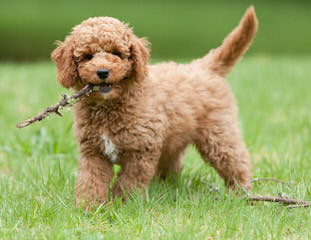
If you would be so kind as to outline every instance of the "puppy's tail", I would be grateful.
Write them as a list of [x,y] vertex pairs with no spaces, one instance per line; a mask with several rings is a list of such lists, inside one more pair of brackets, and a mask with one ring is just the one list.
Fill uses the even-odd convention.
[[255,12],[253,6],[249,7],[241,20],[239,25],[226,37],[221,46],[216,49],[211,51],[207,56],[209,61],[209,66],[211,70],[219,74],[224,76],[231,71],[232,67],[236,64],[241,57],[248,48],[252,41],[256,33],[257,29],[258,23]]

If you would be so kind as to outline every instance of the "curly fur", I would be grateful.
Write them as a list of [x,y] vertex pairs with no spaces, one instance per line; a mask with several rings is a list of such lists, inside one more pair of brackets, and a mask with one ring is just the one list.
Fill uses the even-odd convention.
[[109,69],[110,73],[105,82],[113,84],[112,90],[107,93],[95,92],[83,99],[74,106],[74,132],[79,145],[79,165],[76,183],[76,195],[78,205],[83,199],[93,203],[107,201],[109,185],[113,177],[113,162],[122,166],[113,188],[112,196],[123,196],[123,191],[131,191],[135,186],[142,189],[147,186],[152,178],[157,175],[177,174],[181,171],[184,153],[187,145],[194,144],[205,161],[215,168],[230,188],[234,188],[236,182],[244,186],[251,176],[251,166],[248,152],[244,143],[238,126],[236,101],[225,78],[249,46],[257,30],[257,21],[253,7],[250,7],[235,30],[225,39],[222,45],[205,56],[188,64],[177,64],[173,62],[160,63],[152,66],[148,65],[149,53],[148,43],[146,39],[136,37],[128,26],[114,18],[106,17],[91,18],[76,26],[64,42],[58,42],[58,47],[52,52],[52,58],[56,64],[58,72],[58,81],[65,87],[78,91],[88,83],[98,84],[102,81],[96,76],[96,71],[101,68]]

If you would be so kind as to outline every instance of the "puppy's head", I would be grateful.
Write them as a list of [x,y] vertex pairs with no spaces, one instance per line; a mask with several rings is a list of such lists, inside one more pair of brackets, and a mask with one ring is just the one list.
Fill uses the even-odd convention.
[[57,67],[57,75],[59,83],[67,88],[72,88],[79,89],[88,84],[99,85],[99,92],[94,93],[98,99],[113,99],[119,97],[122,93],[131,83],[135,82],[139,83],[144,79],[147,73],[147,66],[149,55],[148,42],[135,36],[130,28],[116,19],[108,17],[96,17],[84,21],[79,25],[75,27],[69,36],[67,36],[64,42],[57,42],[58,46],[52,53],[51,56]]

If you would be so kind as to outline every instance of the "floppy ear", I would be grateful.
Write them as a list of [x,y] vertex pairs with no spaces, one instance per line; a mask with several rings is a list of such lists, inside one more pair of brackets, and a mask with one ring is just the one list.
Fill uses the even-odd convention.
[[77,75],[77,71],[75,63],[74,64],[73,53],[74,47],[70,39],[66,38],[64,42],[62,42],[58,41],[57,43],[58,47],[52,52],[51,57],[54,62],[55,62],[57,69],[57,77],[60,84],[66,88],[68,88],[73,87],[76,82],[78,77]]
[[131,48],[131,56],[133,60],[134,64],[134,70],[136,77],[136,79],[138,82],[143,80],[146,77],[147,73],[147,66],[149,59],[149,47],[150,43],[144,38],[138,38],[135,36],[132,43]]

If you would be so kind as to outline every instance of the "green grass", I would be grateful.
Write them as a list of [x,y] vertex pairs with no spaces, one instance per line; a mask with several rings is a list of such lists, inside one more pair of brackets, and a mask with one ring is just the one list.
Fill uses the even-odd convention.
[[[176,182],[168,181],[160,183],[156,181],[151,185],[145,199],[135,192],[133,198],[123,205],[118,202],[113,203],[89,213],[75,207],[74,186],[77,164],[77,147],[71,130],[72,122],[72,114],[69,110],[62,119],[54,115],[45,121],[34,124],[24,129],[15,129],[15,123],[40,112],[44,107],[55,103],[64,90],[56,84],[55,67],[50,63],[24,64],[0,63],[0,239],[167,239],[310,239],[310,234],[311,209],[295,209],[289,210],[277,204],[266,203],[248,204],[234,195],[227,193],[220,178],[211,167],[204,164],[194,149],[189,148],[181,177]],[[256,184],[253,189],[253,193],[277,195],[280,191],[290,197],[311,200],[311,129],[310,92],[311,58],[244,58],[228,77],[239,103],[241,126],[251,155],[254,177],[275,177],[295,184],[290,186],[267,183]],[[220,188],[220,192],[211,192],[206,182]]]

